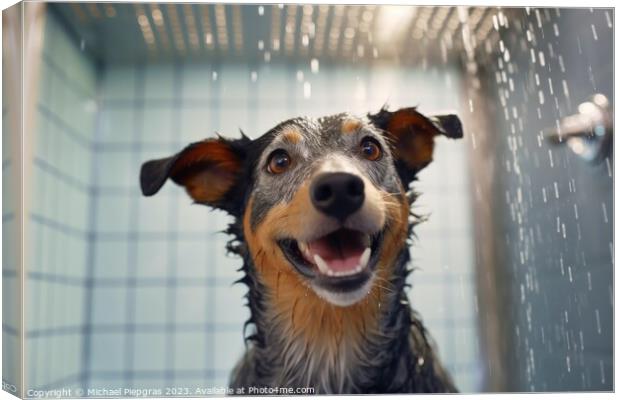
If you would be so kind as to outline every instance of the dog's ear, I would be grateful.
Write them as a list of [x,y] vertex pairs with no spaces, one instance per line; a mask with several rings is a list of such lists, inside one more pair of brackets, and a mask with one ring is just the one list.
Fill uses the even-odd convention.
[[416,174],[432,161],[435,135],[443,135],[454,139],[463,137],[461,121],[456,114],[437,115],[427,117],[418,112],[415,107],[410,107],[391,112],[384,107],[377,113],[368,115],[369,120],[378,128],[382,130],[393,147],[393,154],[398,172],[405,183],[410,182]]
[[234,189],[242,173],[245,156],[240,140],[228,140],[221,138],[207,139],[190,145],[175,155],[167,158],[148,161],[143,164],[140,173],[140,183],[143,195],[148,196],[155,195],[169,178],[179,185],[184,186],[187,192],[196,202],[228,210],[230,206],[229,202],[234,202]]

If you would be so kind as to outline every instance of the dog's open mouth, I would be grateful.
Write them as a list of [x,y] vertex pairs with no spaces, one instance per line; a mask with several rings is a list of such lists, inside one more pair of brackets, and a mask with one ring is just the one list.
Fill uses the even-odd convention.
[[370,235],[359,231],[342,228],[325,235],[308,241],[300,241],[293,239],[286,239],[279,241],[280,246],[290,263],[303,275],[328,289],[342,291],[353,290],[364,284],[370,277],[376,261],[376,250],[379,244],[380,234]]

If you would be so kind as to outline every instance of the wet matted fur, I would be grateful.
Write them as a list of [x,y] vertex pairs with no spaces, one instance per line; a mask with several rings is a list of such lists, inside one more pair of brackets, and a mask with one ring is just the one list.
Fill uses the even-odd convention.
[[[410,240],[417,219],[410,211],[416,197],[410,187],[418,172],[432,161],[435,135],[462,138],[461,123],[455,115],[426,117],[413,108],[405,108],[392,112],[384,108],[377,113],[359,117],[344,113],[316,119],[303,117],[287,120],[253,141],[244,135],[239,139],[215,138],[192,144],[174,156],[144,163],[140,179],[143,194],[154,195],[168,178],[185,187],[189,195],[198,203],[225,210],[234,218],[227,231],[232,238],[226,249],[242,258],[243,283],[249,288],[246,296],[251,315],[244,328],[247,350],[232,372],[230,386],[237,388],[268,387],[292,388],[311,387],[318,393],[377,393],[452,392],[457,391],[450,377],[441,365],[421,320],[413,310],[406,295]],[[363,201],[342,218],[320,208],[316,200],[316,181],[329,174],[351,177],[363,188]],[[324,239],[335,233],[362,238],[369,255],[359,257],[357,270],[334,270],[332,264],[313,262],[307,247],[338,239]]]

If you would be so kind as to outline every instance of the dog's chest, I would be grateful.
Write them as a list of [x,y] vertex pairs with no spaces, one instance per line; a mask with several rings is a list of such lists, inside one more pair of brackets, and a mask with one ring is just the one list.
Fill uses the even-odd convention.
[[338,340],[309,343],[300,338],[290,340],[284,347],[285,351],[278,358],[279,370],[273,377],[279,385],[284,384],[294,386],[313,387],[318,393],[347,393],[356,392],[368,371],[368,360],[364,358],[364,353],[359,343],[355,342],[347,342],[346,338]]

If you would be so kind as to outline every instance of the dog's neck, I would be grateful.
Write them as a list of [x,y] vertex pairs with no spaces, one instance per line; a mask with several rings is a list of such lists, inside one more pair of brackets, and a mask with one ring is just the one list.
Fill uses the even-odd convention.
[[415,354],[410,345],[412,314],[405,292],[405,281],[408,274],[407,263],[409,259],[408,250],[404,245],[395,260],[389,278],[376,278],[377,283],[367,297],[358,304],[348,307],[334,306],[321,299],[309,288],[305,289],[303,300],[291,293],[299,288],[290,289],[292,282],[282,282],[278,295],[280,307],[276,309],[273,299],[274,294],[267,293],[259,280],[252,260],[242,241],[237,249],[243,257],[245,277],[240,280],[249,286],[248,300],[251,316],[246,326],[253,325],[254,329],[247,339],[254,357],[256,380],[268,386],[311,387],[320,392],[329,393],[362,392],[377,388],[377,382],[381,382],[383,392],[402,386],[409,377],[400,372],[402,365],[417,365],[419,356],[423,361],[423,354]]
[[[337,307],[320,298],[293,274],[281,273],[275,268],[265,268],[259,273],[243,236],[242,223],[238,220],[232,224],[227,232],[236,238],[228,244],[228,250],[241,256],[245,262],[241,270],[246,274],[238,282],[245,283],[249,289],[247,297],[251,316],[245,325],[248,350],[233,376],[233,386],[312,387],[320,393],[353,393],[439,391],[453,390],[448,378],[436,379],[444,372],[436,370],[432,348],[427,339],[425,330],[410,306],[405,291],[407,275],[412,271],[408,268],[409,254],[407,241],[388,240],[383,243],[392,248],[387,252],[394,255],[377,273],[372,289],[365,299],[349,307]],[[393,232],[398,237],[410,237],[414,224],[405,225],[405,231]],[[267,278],[270,284],[263,284]]]

